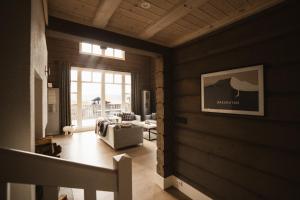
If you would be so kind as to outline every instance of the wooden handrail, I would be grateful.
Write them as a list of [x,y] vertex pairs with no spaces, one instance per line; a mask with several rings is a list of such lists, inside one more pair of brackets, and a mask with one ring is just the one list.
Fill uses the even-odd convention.
[[[125,154],[119,155],[114,157],[114,168],[110,169],[70,161],[62,159],[14,149],[6,149],[0,148],[0,158],[1,162],[0,167],[0,183],[18,183],[42,185],[51,187],[56,186],[75,188],[81,188],[85,189],[85,197],[94,197],[90,199],[96,198],[96,190],[115,192],[115,200],[127,200],[132,199],[132,189],[131,166],[131,158]],[[123,194],[123,187],[128,188],[126,194]],[[127,192],[130,192],[130,197],[128,198]],[[130,173],[130,178],[126,175]],[[125,177],[126,181],[125,183],[123,177]]]

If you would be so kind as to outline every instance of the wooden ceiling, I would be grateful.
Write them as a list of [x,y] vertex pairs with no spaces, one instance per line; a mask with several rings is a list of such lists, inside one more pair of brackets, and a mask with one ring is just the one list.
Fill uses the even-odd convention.
[[[271,7],[283,1],[284,0],[48,0],[49,11],[49,15],[79,23],[115,32],[167,46],[172,47],[182,44],[195,38],[204,35],[217,29],[230,24],[244,18]],[[146,9],[140,5],[144,2],[150,3],[150,8]]]

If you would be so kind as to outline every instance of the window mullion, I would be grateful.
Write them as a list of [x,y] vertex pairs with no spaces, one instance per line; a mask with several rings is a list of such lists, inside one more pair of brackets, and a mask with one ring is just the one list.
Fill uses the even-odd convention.
[[[117,59],[125,60],[125,51],[120,49],[116,49],[109,47],[105,49],[101,49],[101,46],[97,44],[90,43],[84,42],[80,42],[79,45],[79,53],[82,54],[97,56],[107,57]],[[100,48],[100,54],[96,53],[96,46],[99,46]],[[116,53],[116,51],[118,51],[120,55],[117,56]],[[105,53],[107,50],[109,55],[107,55]],[[87,46],[87,45],[90,46],[90,50]],[[112,53],[110,56],[110,51],[112,51]],[[87,48],[89,49],[86,49]]]
[[105,99],[105,74],[104,70],[101,74],[102,78],[101,76],[102,83],[101,81],[101,116],[103,116],[104,118],[105,114],[105,106],[106,108]]
[[122,91],[122,103],[121,108],[124,113],[125,111],[125,76],[126,75],[122,74],[122,84],[121,82],[122,86],[121,84],[122,89],[121,93]]
[[78,122],[77,120],[78,126],[78,127],[82,127],[82,87],[81,74],[81,70],[78,70],[77,77],[77,108],[78,112],[77,114]]

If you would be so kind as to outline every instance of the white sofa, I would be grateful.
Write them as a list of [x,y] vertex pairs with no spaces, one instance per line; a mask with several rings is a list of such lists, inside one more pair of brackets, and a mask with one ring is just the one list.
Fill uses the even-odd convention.
[[108,125],[106,136],[101,136],[101,134],[99,134],[100,138],[106,143],[114,149],[119,149],[131,146],[137,145],[143,143],[143,128],[138,126],[133,125],[130,127],[123,128],[125,127],[120,128],[115,124],[111,124],[113,125]]
[[134,117],[136,119],[132,120],[126,120],[122,118],[122,113],[119,114],[115,117],[118,117],[120,121],[128,123],[136,122],[140,122],[141,120],[141,116],[139,115],[137,115],[133,113],[131,113]]

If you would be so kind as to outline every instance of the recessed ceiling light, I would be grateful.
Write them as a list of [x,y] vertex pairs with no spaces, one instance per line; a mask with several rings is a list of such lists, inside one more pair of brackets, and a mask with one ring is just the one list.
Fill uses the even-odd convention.
[[149,2],[145,1],[141,1],[140,6],[142,7],[140,8],[148,9],[152,6],[151,5]]

